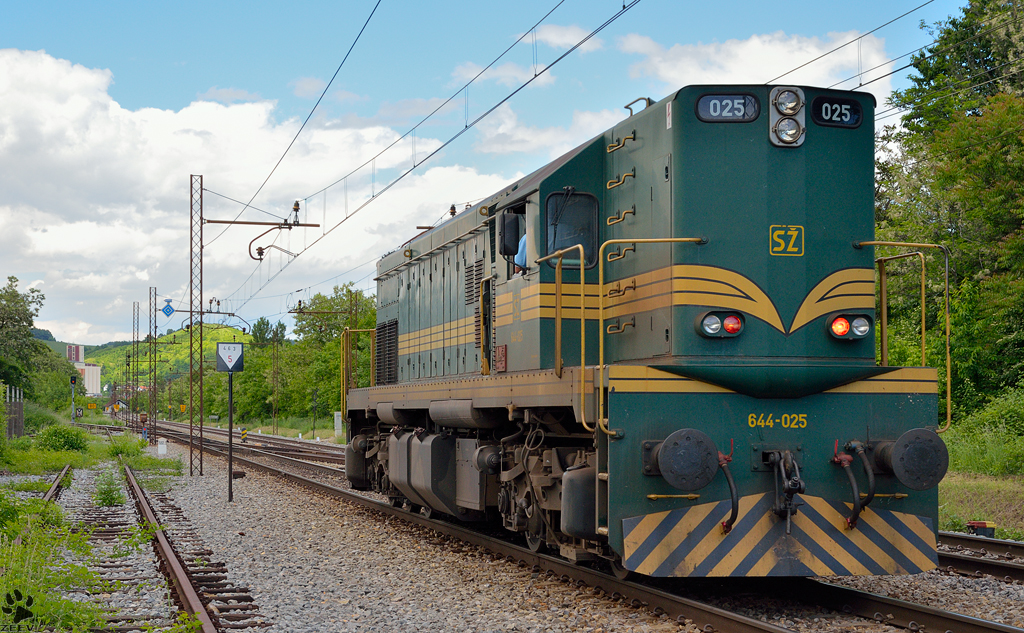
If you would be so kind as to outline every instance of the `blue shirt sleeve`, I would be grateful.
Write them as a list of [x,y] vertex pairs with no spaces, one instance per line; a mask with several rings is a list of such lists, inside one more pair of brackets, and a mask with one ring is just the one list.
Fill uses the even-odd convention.
[[514,257],[514,264],[522,268],[527,268],[526,241],[526,237],[524,234],[519,242],[517,254]]

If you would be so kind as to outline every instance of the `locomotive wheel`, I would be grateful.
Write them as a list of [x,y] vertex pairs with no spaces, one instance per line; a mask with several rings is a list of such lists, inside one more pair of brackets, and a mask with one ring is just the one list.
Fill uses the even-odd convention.
[[392,497],[388,499],[391,506],[396,508],[400,508],[404,505],[405,501],[402,497]]
[[528,533],[525,535],[527,545],[532,552],[537,553],[544,549],[545,543],[543,536],[537,535],[532,535]]
[[419,514],[424,507],[410,502],[407,507],[408,511],[414,514]]
[[622,565],[621,559],[617,558],[608,560],[613,574],[618,580],[633,580],[636,576],[635,572],[627,569]]
[[432,508],[428,506],[423,506],[421,512],[424,517],[430,519],[434,518],[436,513]]

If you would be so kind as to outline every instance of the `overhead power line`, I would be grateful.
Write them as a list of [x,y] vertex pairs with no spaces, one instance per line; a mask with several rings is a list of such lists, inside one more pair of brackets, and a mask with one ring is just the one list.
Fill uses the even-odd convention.
[[927,1],[911,10],[867,32],[836,47],[831,50],[816,57],[776,77],[765,82],[766,84],[770,84],[827,56],[832,54],[848,45],[858,41],[871,34],[911,14],[936,0],[927,0]]
[[[393,180],[371,195],[371,197],[345,216],[284,263],[280,269],[236,307],[236,312],[254,297],[296,259],[364,208],[372,203],[411,173],[420,165],[428,161],[516,95],[564,59],[602,31],[624,14],[638,4],[641,0],[632,0],[626,3],[609,18],[549,64],[489,108],[472,121],[467,121],[466,126],[458,131],[438,147],[425,156],[423,160],[400,174]],[[322,193],[332,186],[345,180],[347,176],[338,180],[310,196]],[[233,296],[245,287],[248,279],[229,296]]]
[[[994,31],[1019,22],[1023,16],[1018,16],[1015,10],[1009,10],[996,16],[1012,14],[1011,18],[974,35],[968,38],[934,50],[919,61],[925,61],[958,47],[962,46]],[[829,88],[833,88],[853,79],[864,75],[899,60],[919,52],[938,43],[938,38],[929,43],[845,79],[830,85]],[[912,62],[890,72],[862,83],[858,87],[869,84],[911,67],[918,62]]]
[[[291,141],[268,175],[250,199],[234,218],[236,221],[246,209],[250,207],[252,201],[256,198],[273,175],[300,135],[328,91],[358,42],[382,0],[378,0],[357,35],[331,79],[325,87],[322,93]],[[213,243],[228,230],[229,226],[205,244],[207,246]]]

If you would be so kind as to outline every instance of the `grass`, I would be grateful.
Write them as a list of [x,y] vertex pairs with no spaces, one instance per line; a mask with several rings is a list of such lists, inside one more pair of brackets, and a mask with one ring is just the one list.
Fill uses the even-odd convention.
[[73,468],[85,468],[101,462],[108,459],[107,446],[106,441],[91,441],[88,445],[86,452],[74,451],[55,451],[45,450],[31,446],[24,448],[12,446],[6,453],[4,458],[5,462],[0,465],[0,469],[9,473],[39,475],[59,472],[65,465],[70,463]]
[[181,476],[185,470],[181,458],[162,458],[144,453],[136,456],[125,458],[123,463],[131,468],[136,473],[140,486],[147,490],[161,492],[169,491],[172,481],[171,476]]
[[949,472],[939,486],[940,529],[965,532],[969,520],[987,520],[997,523],[996,537],[1024,541],[1024,509],[1021,504],[1024,494],[1024,476],[1007,476],[1001,477],[955,472]]
[[42,481],[24,481],[5,484],[2,487],[6,489],[18,492],[29,492],[46,493],[52,484],[52,482]]
[[[94,603],[77,601],[66,597],[74,590],[97,591],[104,587],[103,581],[80,562],[93,558],[87,532],[76,532],[64,524],[56,504],[42,504],[41,499],[17,500],[0,490],[0,570],[0,596],[12,595],[19,604],[31,607],[33,618],[19,623],[34,630],[49,629],[65,631],[86,631],[101,624],[101,607]],[[17,614],[14,610],[9,614],[0,610],[0,629],[5,630]]]

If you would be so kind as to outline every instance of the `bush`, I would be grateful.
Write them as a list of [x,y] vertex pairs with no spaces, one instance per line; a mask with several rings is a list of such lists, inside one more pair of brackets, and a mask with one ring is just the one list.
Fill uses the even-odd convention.
[[114,471],[107,470],[96,477],[96,492],[93,497],[97,506],[117,506],[122,505],[126,502],[126,498],[122,491],[119,477],[115,475]]
[[37,447],[44,450],[57,451],[74,451],[85,452],[88,448],[88,440],[85,431],[79,428],[65,425],[54,425],[46,428],[37,435],[36,440]]
[[119,457],[134,457],[142,454],[144,449],[147,445],[147,441],[131,433],[126,433],[121,435],[112,437],[110,446],[108,450],[111,457],[115,459]]
[[972,432],[986,432],[993,429],[1002,428],[1006,431],[1018,436],[1024,436],[1024,384],[1008,391],[990,401],[984,408],[958,422],[957,427]]
[[55,415],[52,411],[33,402],[27,401],[24,404],[24,428],[26,433],[30,434],[34,434],[49,426],[60,423],[61,419]]
[[33,444],[32,438],[27,436],[12,438],[8,444],[8,451],[26,451],[32,448]]

